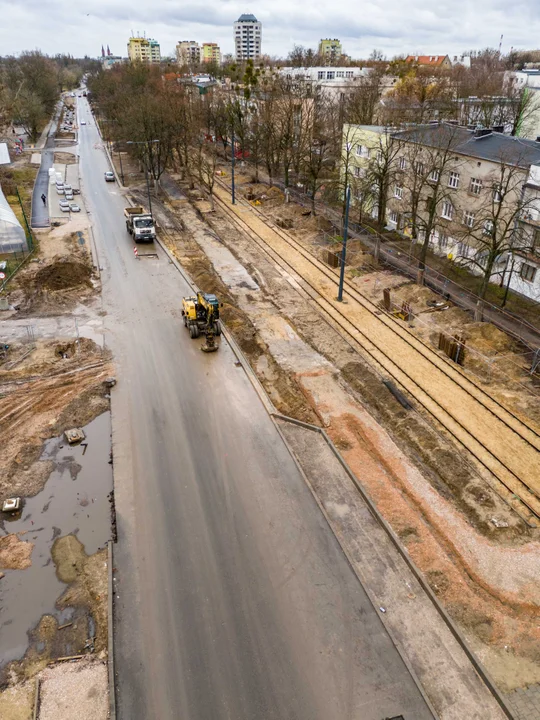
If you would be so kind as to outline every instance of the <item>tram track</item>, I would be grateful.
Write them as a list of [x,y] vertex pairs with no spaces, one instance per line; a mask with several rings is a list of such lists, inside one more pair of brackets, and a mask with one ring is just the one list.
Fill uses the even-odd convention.
[[[530,526],[540,527],[540,483],[538,469],[540,465],[540,434],[421,341],[361,294],[349,283],[345,284],[348,300],[347,305],[342,305],[333,298],[337,287],[337,275],[289,235],[271,225],[262,213],[242,199],[235,207],[226,202],[227,185],[219,180],[215,196],[220,207],[242,231],[246,232],[263,252],[284,272],[294,276],[322,315],[327,318],[384,373],[406,390],[505,490],[501,495]],[[249,212],[250,223],[243,216]]]

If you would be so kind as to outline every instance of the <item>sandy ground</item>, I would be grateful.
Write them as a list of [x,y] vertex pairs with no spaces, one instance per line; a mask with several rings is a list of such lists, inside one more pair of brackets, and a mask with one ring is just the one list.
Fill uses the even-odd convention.
[[[478,474],[463,461],[447,438],[434,431],[421,413],[407,413],[381,383],[379,378],[333,327],[322,322],[307,299],[300,294],[294,278],[284,274],[218,211],[206,217],[208,226],[187,205],[172,223],[164,212],[160,219],[169,245],[199,285],[224,299],[224,318],[280,412],[324,426],[375,499],[381,511],[401,537],[434,589],[504,690],[537,681],[540,676],[539,637],[535,618],[540,601],[536,537]],[[371,281],[376,291],[381,292],[376,281]]]
[[85,660],[74,663],[57,665],[46,669],[40,676],[41,683],[39,720],[103,720],[108,717],[107,664],[99,661]]

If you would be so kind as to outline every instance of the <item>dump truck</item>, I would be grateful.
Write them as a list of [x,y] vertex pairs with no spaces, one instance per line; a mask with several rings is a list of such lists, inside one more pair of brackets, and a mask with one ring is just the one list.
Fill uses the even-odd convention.
[[126,226],[127,230],[133,237],[136,242],[153,242],[156,237],[156,232],[153,217],[151,214],[145,212],[143,207],[139,206],[129,207],[124,209],[124,214],[126,218]]

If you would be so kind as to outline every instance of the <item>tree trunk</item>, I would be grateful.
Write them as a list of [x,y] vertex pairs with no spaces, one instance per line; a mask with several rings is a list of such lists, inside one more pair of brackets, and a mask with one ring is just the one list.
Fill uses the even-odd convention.
[[488,289],[491,276],[493,268],[493,261],[488,261],[484,274],[480,288],[478,293],[478,297],[483,300],[484,299]]

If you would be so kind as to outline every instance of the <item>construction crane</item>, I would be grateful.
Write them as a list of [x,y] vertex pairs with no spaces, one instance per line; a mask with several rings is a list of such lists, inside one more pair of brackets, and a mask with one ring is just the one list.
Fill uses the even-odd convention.
[[218,346],[215,341],[215,337],[221,335],[221,325],[219,315],[219,303],[217,297],[213,294],[199,292],[194,296],[184,297],[182,301],[182,313],[184,325],[188,330],[192,339],[198,338],[201,333],[204,333],[206,342],[200,349],[205,352],[213,352],[217,350]]

